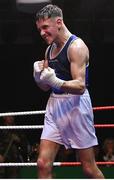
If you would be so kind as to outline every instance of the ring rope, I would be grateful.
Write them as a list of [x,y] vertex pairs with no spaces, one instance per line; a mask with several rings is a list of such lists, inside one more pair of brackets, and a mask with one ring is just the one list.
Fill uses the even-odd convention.
[[0,126],[0,129],[3,129],[1,130],[6,129],[42,129],[43,127],[43,125],[24,125],[20,126],[22,125],[18,126],[13,126],[15,125],[11,126]]
[[93,107],[94,112],[95,111],[100,110],[114,110],[114,106],[102,106],[100,107]]
[[[0,126],[0,129],[3,129],[1,130],[6,129],[41,129],[45,126],[43,125],[20,125],[16,126],[12,125],[14,126]],[[95,124],[94,126],[97,128],[114,128],[114,124]]]
[[94,127],[99,128],[114,128],[114,124],[95,124]]
[[12,112],[4,113],[0,113],[0,117],[7,116],[19,116],[30,115],[41,114],[45,114],[46,111],[44,110],[40,110],[42,111],[31,111],[17,112]]
[[[7,116],[17,116],[30,115],[40,114],[44,114],[47,112],[44,110],[40,110],[42,111],[30,111],[18,112],[14,112],[0,113],[0,117]],[[101,107],[93,107],[94,112],[95,111],[102,110],[114,110],[114,106],[103,106]]]
[[[27,163],[29,162],[25,163],[0,163],[0,167],[4,167],[3,166],[5,167],[12,166],[37,166],[37,164],[38,163],[34,162]],[[55,162],[54,161],[53,166],[77,166],[81,165],[81,162]],[[114,165],[114,162],[109,162],[111,161],[107,162],[96,162],[97,165]]]

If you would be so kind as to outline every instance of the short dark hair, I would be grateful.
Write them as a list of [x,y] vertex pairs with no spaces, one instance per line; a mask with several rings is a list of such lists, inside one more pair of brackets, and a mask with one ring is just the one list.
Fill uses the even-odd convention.
[[57,6],[55,5],[49,4],[47,5],[40,10],[40,11],[36,13],[36,21],[41,19],[50,18],[60,17],[63,18],[63,14],[61,9]]

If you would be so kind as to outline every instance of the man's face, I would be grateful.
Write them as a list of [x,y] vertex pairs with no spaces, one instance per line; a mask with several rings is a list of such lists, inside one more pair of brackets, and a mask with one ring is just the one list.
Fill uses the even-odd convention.
[[40,19],[39,21],[36,21],[36,25],[38,30],[39,30],[41,37],[45,40],[47,44],[51,44],[52,42],[56,41],[57,36],[58,34],[59,24],[57,19],[55,18],[48,18],[44,19]]
[[4,123],[7,125],[13,125],[14,123],[14,117],[10,116],[6,116],[5,118],[4,116]]

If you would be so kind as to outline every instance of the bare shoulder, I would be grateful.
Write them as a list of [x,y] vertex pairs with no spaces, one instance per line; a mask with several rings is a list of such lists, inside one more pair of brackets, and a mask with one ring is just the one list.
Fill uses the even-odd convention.
[[77,39],[73,41],[73,44],[72,42],[70,48],[74,48],[78,50],[79,50],[83,49],[82,50],[86,49],[84,50],[89,51],[87,45],[85,43],[81,38],[77,38]]
[[85,61],[87,61],[88,64],[89,56],[89,50],[87,46],[84,41],[80,38],[77,39],[71,43],[70,47],[69,48],[69,52],[68,53],[71,60],[74,59],[76,59],[76,57],[79,59],[81,59]]

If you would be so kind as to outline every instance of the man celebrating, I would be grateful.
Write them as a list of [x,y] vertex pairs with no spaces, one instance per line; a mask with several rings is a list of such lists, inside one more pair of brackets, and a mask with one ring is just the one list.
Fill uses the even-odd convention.
[[93,114],[91,102],[89,94],[87,89],[89,57],[89,51],[86,45],[83,40],[78,37],[70,32],[65,25],[63,19],[63,14],[61,9],[55,5],[49,5],[46,6],[42,9],[36,14],[36,25],[39,32],[42,37],[47,43],[49,45],[46,51],[45,56],[45,60],[34,62],[34,77],[37,84],[41,89],[45,90],[52,89],[52,92],[49,99],[47,104],[45,118],[43,131],[41,137],[38,161],[37,161],[39,172],[39,178],[52,178],[52,169],[54,160],[59,149],[60,145],[64,145],[66,149],[71,148],[77,149],[79,153],[79,157],[82,164],[83,170],[85,174],[88,178],[104,178],[103,174],[98,168],[96,164],[93,150],[93,146],[97,145],[98,143],[95,133],[93,118]]

